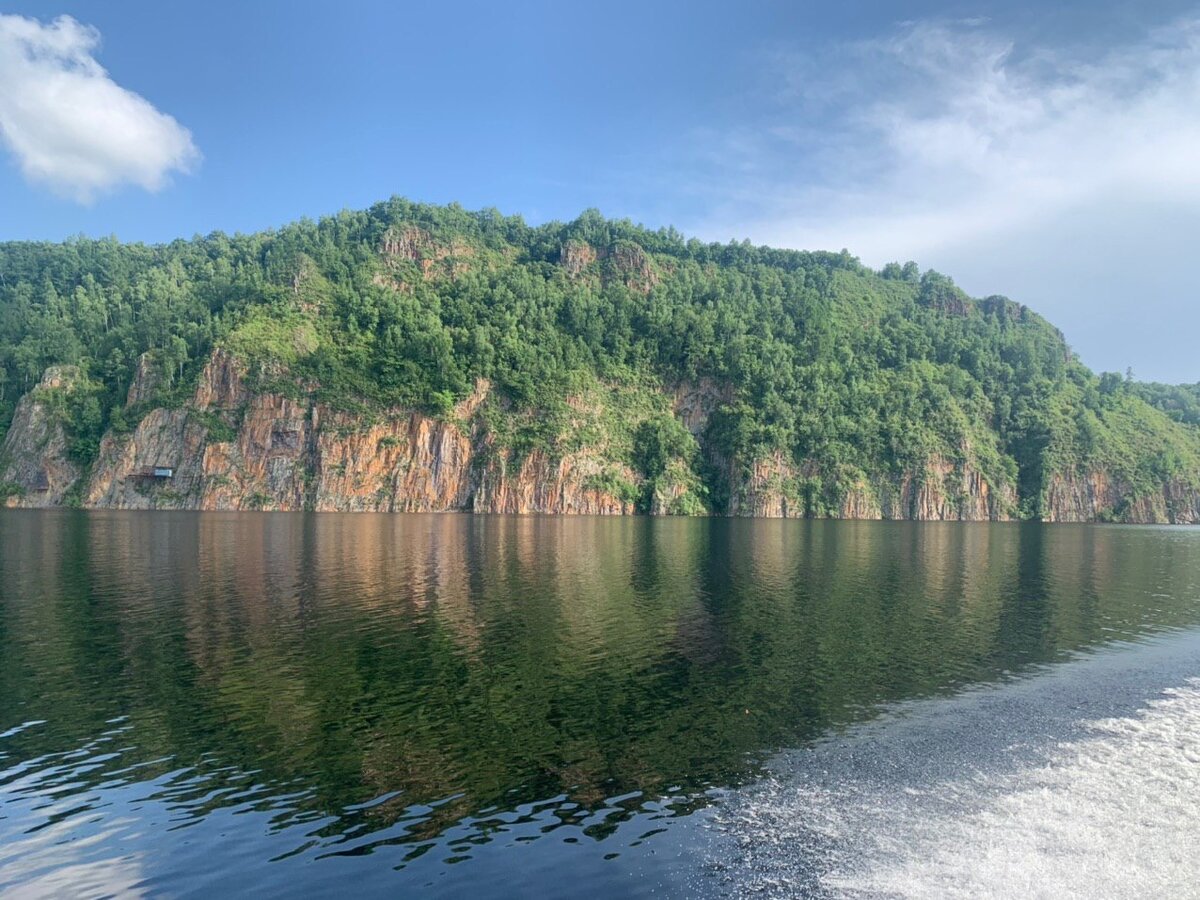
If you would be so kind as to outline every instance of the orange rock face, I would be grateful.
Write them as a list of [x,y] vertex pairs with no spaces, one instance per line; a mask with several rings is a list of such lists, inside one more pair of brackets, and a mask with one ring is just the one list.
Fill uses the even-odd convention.
[[[130,509],[285,510],[405,512],[473,511],[478,513],[628,515],[637,511],[633,497],[641,493],[653,515],[705,512],[704,485],[681,458],[651,485],[604,446],[583,446],[558,457],[540,449],[518,456],[498,443],[483,413],[491,388],[484,380],[444,418],[398,408],[359,416],[318,402],[302,389],[291,396],[255,389],[241,360],[220,349],[211,354],[189,403],[178,409],[150,409],[130,433],[107,433],[87,479],[67,453],[68,441],[45,392],[70,389],[79,372],[62,367],[49,369],[41,384],[20,401],[0,452],[0,484],[6,491],[5,505],[55,506],[76,498],[86,506]],[[708,467],[724,479],[728,501],[712,511],[735,516],[790,518],[825,515],[843,518],[966,521],[1005,520],[1016,515],[1017,493],[1008,480],[990,481],[964,446],[956,461],[937,456],[901,472],[859,474],[850,484],[830,478],[816,459],[798,463],[781,452],[749,461],[724,459],[705,442],[709,418],[732,398],[725,386],[707,380],[672,387],[666,399],[677,418],[695,436]],[[1043,519],[1056,522],[1113,521],[1155,523],[1200,523],[1200,492],[1177,480],[1139,494],[1100,468],[1083,473],[1056,473],[1048,479],[1043,498]],[[152,395],[153,366],[145,365],[129,392],[138,407]],[[598,413],[595,400],[577,399],[572,404],[583,420]]]
[[1016,505],[1016,494],[1011,485],[1005,484],[994,490],[980,471],[969,463],[953,463],[940,457],[932,457],[921,470],[905,472],[900,479],[898,487],[890,489],[886,484],[880,491],[882,517],[892,519],[910,519],[922,521],[967,521],[1010,520]]
[[739,473],[737,467],[731,467],[731,480],[732,486],[728,514],[738,516],[777,518],[801,518],[807,514],[804,505],[789,488],[799,473],[780,453],[764,459],[755,461]]
[[618,515],[635,513],[634,505],[588,484],[604,470],[600,462],[585,455],[570,455],[554,461],[541,451],[535,451],[514,471],[504,456],[484,469],[474,504],[476,512],[501,513],[547,513],[597,515]]
[[[1012,519],[1016,507],[1016,493],[1011,485],[1006,484],[994,489],[978,469],[968,464],[950,462],[940,457],[932,457],[922,467],[906,470],[896,478],[878,478],[860,481],[845,490],[833,514],[844,519],[907,519],[919,521],[1000,521]],[[817,476],[820,467],[811,460],[802,471],[779,453],[740,469],[731,466],[730,515],[776,518],[793,518],[814,515],[797,488],[804,475]]]
[[597,254],[594,248],[582,241],[572,240],[564,244],[560,251],[560,263],[572,278],[578,277],[588,266],[596,261]]
[[55,416],[47,396],[49,391],[68,390],[80,374],[74,366],[51,366],[45,373],[40,383],[20,400],[0,450],[0,486],[9,486],[18,492],[3,499],[4,506],[47,507],[60,505],[80,476],[79,466],[68,457],[66,436],[62,426]]
[[[228,353],[216,351],[204,369],[190,406],[180,410],[152,410],[130,435],[105,437],[83,501],[97,507],[412,512],[461,511],[564,514],[632,514],[634,506],[590,485],[603,464],[582,453],[554,460],[535,452],[514,468],[506,454],[493,451],[476,416],[491,387],[482,380],[446,421],[410,411],[394,411],[375,421],[365,421],[348,413],[270,393],[254,393],[246,388],[244,367]],[[226,423],[237,422],[233,441],[212,438],[212,416]],[[148,479],[143,472],[157,466],[175,470],[170,479]]]
[[1153,491],[1133,497],[1129,486],[1113,479],[1103,470],[1096,469],[1083,473],[1068,472],[1055,474],[1047,483],[1043,519],[1053,522],[1082,522],[1108,520],[1142,524],[1200,524],[1200,493],[1178,481],[1169,481]]

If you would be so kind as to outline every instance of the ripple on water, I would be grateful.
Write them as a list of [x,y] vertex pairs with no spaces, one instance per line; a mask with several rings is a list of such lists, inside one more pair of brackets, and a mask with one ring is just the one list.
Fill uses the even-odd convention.
[[629,873],[659,866],[669,852],[694,865],[701,812],[762,774],[762,763],[783,748],[805,747],[899,702],[946,696],[1053,665],[1080,650],[1199,623],[1200,532],[896,523],[441,516],[212,514],[0,510],[0,892],[18,886],[77,894],[247,891],[288,896],[300,877],[315,891],[354,885],[364,894],[425,890],[552,895],[568,887],[620,895],[635,889]]
[[[733,799],[718,817],[718,831],[725,840],[711,870],[723,892],[749,896],[882,897],[1108,898],[1200,896],[1200,678],[1186,678],[1119,716],[1069,720],[1092,702],[1109,703],[1096,694],[1126,678],[1145,678],[1145,668],[1131,665],[1114,675],[1084,662],[1073,682],[1057,683],[1053,674],[1019,687],[909,711],[899,719],[778,760],[776,775]],[[1181,638],[1186,652],[1171,669],[1194,669],[1200,633]],[[1038,709],[1047,709],[1046,721],[1038,721]],[[1140,650],[1126,651],[1136,663]]]
[[[926,898],[955,896],[968,897],[1122,898],[1200,895],[1200,695],[1200,678],[1170,690],[1134,716],[1093,722],[1094,737],[1057,746],[1045,763],[1008,777],[943,787],[944,795],[927,798],[917,794],[890,812],[891,824],[862,861],[846,871],[829,873],[824,883],[841,893]],[[958,802],[956,793],[966,791],[972,799],[969,805]]]

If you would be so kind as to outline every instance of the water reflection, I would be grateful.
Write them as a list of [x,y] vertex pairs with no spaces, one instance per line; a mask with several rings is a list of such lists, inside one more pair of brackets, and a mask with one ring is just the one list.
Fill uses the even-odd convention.
[[[402,865],[439,846],[440,858],[468,860],[493,837],[603,839],[635,817],[641,834],[708,801],[707,789],[744,780],[768,752],[805,742],[884,703],[996,678],[1117,637],[1129,638],[1200,621],[1200,533],[1186,530],[888,523],[414,516],[31,512],[0,512],[0,732],[0,842],[39,859],[30,842],[87,819],[98,849],[87,865],[123,879],[134,862],[103,868],[116,833],[152,806],[167,829],[185,828],[230,812],[251,811],[279,838],[241,846],[239,860],[292,859],[398,846],[389,866]],[[0,885],[16,880],[12,853],[0,859]],[[48,862],[37,877],[62,877]]]

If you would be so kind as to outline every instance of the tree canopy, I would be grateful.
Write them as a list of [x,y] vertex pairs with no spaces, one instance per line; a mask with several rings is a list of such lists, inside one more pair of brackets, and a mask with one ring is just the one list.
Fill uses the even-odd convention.
[[[19,399],[52,363],[78,364],[92,385],[88,407],[72,414],[73,446],[85,462],[105,428],[125,426],[124,399],[143,353],[157,368],[155,403],[180,403],[210,351],[218,345],[310,384],[329,402],[411,407],[444,414],[483,377],[516,408],[541,410],[549,422],[585,384],[673,386],[708,379],[729,389],[709,425],[712,446],[723,455],[753,458],[775,453],[847,473],[896,469],[938,454],[953,459],[969,452],[986,471],[1017,480],[1027,512],[1034,515],[1047,471],[1104,463],[1137,479],[1200,478],[1200,386],[1170,387],[1095,376],[1074,357],[1059,331],[1028,309],[1003,297],[970,298],[945,275],[894,262],[875,273],[848,253],[800,252],[739,243],[709,244],[586,211],[572,222],[532,226],[497,211],[423,205],[396,198],[374,206],[250,235],[213,234],[156,246],[79,238],[61,243],[0,243],[0,437]],[[659,421],[630,436],[630,452],[658,471],[672,454],[690,453],[681,431]],[[1157,442],[1148,453],[1134,444],[1148,434]]]

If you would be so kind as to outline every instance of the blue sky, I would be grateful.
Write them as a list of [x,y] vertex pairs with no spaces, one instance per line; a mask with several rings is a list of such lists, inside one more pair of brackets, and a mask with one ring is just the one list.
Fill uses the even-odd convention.
[[125,3],[6,2],[0,27],[0,239],[60,239],[80,233],[156,242],[216,230],[249,231],[375,202],[394,194],[523,214],[530,222],[572,218],[586,207],[714,240],[742,239],[798,248],[849,249],[870,265],[909,258],[948,273],[973,294],[1005,293],[1058,323],[1088,365],[1167,381],[1200,381],[1194,256],[1200,218],[1200,12],[1195,3],[921,3],[382,3]]

